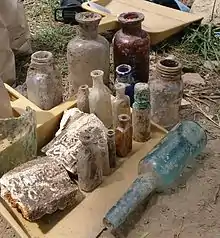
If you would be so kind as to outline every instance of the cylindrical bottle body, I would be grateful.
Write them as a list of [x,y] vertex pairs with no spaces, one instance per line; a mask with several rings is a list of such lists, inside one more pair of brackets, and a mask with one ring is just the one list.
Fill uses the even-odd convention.
[[49,110],[58,105],[62,102],[63,92],[61,76],[55,66],[52,53],[45,51],[39,51],[32,54],[31,61],[27,74],[27,78],[26,79],[28,99],[43,110]]
[[78,90],[77,97],[77,108],[83,112],[86,113],[90,113],[89,104],[89,90],[88,85],[81,85]]
[[110,168],[115,168],[116,166],[116,147],[115,138],[115,134],[114,130],[111,129],[107,131],[107,140],[108,144],[109,160]]
[[181,76],[181,67],[180,63],[174,60],[166,59],[158,62],[155,74],[153,78],[149,81],[151,100],[151,112],[152,120],[156,123],[166,128],[166,129],[170,129],[179,122],[180,118],[179,117],[179,113],[181,102],[183,95],[183,84]]
[[160,186],[167,186],[173,183],[180,175],[187,163],[191,163],[194,158],[200,154],[205,147],[207,143],[207,138],[206,134],[204,130],[198,123],[191,121],[182,121],[173,128],[161,141],[156,147],[141,160],[138,167],[139,173],[146,173],[150,171],[155,173],[160,179]]

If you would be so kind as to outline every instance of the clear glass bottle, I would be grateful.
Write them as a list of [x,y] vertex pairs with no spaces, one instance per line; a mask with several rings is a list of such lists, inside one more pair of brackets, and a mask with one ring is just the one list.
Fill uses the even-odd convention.
[[100,159],[102,162],[102,171],[104,176],[108,176],[111,172],[110,166],[109,159],[108,144],[107,144],[106,140],[102,139],[99,139],[98,144],[98,148],[100,152]]
[[133,135],[133,139],[138,142],[145,142],[149,139],[151,134],[150,113],[150,91],[147,83],[137,83],[135,86],[135,101],[132,106],[132,115]]
[[78,180],[80,189],[86,192],[90,192],[92,191],[101,184],[103,180],[102,173],[102,161],[100,160],[99,151],[97,148],[97,142],[95,138],[92,134],[87,132],[84,132],[80,133],[79,138],[83,145],[84,145],[85,151],[85,156],[84,156],[79,160],[77,164]]
[[116,79],[115,83],[124,83],[126,87],[125,90],[125,94],[129,96],[131,105],[133,104],[134,98],[134,86],[135,84],[134,79],[132,75],[132,70],[130,65],[124,64],[122,64],[116,67]]
[[88,85],[81,85],[78,90],[77,97],[77,108],[83,112],[86,113],[90,113],[89,104],[89,89]]
[[161,141],[157,146],[140,161],[138,168],[139,175],[127,191],[109,211],[104,218],[104,223],[107,228],[117,229],[136,208],[145,201],[151,193],[157,189],[165,189],[178,179],[187,164],[192,164],[195,157],[197,157],[204,149],[207,143],[207,137],[205,131],[198,123],[191,121],[183,121],[176,125]]
[[91,76],[93,80],[93,86],[90,92],[89,98],[90,112],[90,113],[94,113],[103,123],[105,127],[109,129],[113,127],[113,118],[112,111],[111,96],[109,92],[107,90],[103,82],[103,78],[104,72],[100,70],[95,70],[91,72]]
[[47,51],[39,51],[34,53],[31,57],[31,62],[27,74],[26,82],[27,86],[27,91],[28,99],[43,110],[49,110],[54,107],[58,105],[62,102],[63,94],[62,80],[60,75],[54,64],[54,59],[52,53]]
[[84,12],[76,14],[75,19],[79,24],[80,30],[80,34],[70,41],[67,47],[67,58],[69,71],[69,75],[68,79],[70,87],[73,87],[68,91],[74,92],[78,91],[79,86],[86,84],[90,87],[92,87],[92,81],[90,76],[90,72],[97,69],[104,71],[104,82],[107,86],[109,83],[110,61],[110,49],[109,42],[102,36],[98,34],[98,25],[102,18],[100,14],[89,12]]
[[178,123],[180,119],[179,114],[180,107],[183,94],[183,84],[181,76],[182,65],[178,61],[170,59],[161,59],[157,64],[155,73],[149,83],[151,97],[151,112],[152,120],[156,123],[160,125],[169,130]]
[[121,114],[118,118],[119,122],[118,126],[116,129],[115,135],[116,139],[116,151],[117,155],[121,157],[125,157],[132,149],[132,129],[131,120],[130,116],[129,116],[125,114]]
[[0,99],[1,103],[0,108],[0,118],[8,118],[13,117],[13,113],[10,101],[9,95],[6,88],[5,87],[3,82],[0,77]]
[[132,68],[132,75],[134,76],[135,82],[148,82],[149,74],[149,64],[150,42],[150,38],[148,33],[141,28],[141,24],[144,19],[144,14],[137,12],[130,12],[126,13],[119,14],[118,20],[122,27],[115,35],[113,39],[114,64],[115,68],[121,64],[129,64]]
[[116,166],[116,150],[115,135],[115,131],[111,129],[107,131],[107,138],[108,144],[109,160],[110,168],[115,168]]
[[113,101],[112,105],[113,109],[114,123],[114,128],[117,127],[118,123],[118,116],[121,114],[126,114],[130,116],[131,116],[130,100],[129,96],[125,95],[125,89],[126,85],[123,83],[116,83],[115,86],[116,92],[116,96],[114,100]]

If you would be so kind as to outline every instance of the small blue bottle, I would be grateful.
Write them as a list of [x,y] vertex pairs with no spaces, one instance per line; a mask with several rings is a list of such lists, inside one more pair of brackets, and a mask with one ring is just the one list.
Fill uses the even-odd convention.
[[193,161],[195,157],[201,153],[207,144],[207,137],[205,131],[198,123],[191,121],[182,121],[173,128],[161,141],[157,146],[140,161],[138,168],[138,176],[128,190],[108,212],[104,218],[103,222],[107,228],[116,229],[125,222],[127,217],[144,201],[146,200],[151,193],[157,189],[163,189],[172,184],[181,174],[185,166]]
[[116,79],[115,83],[124,83],[126,85],[125,94],[129,96],[130,98],[131,105],[133,104],[134,100],[134,87],[135,83],[134,79],[132,75],[132,69],[130,65],[124,64],[122,64],[117,67],[116,68]]

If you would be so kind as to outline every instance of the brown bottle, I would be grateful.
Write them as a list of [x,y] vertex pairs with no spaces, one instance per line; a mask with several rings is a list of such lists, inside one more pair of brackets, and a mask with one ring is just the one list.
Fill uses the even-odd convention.
[[121,23],[122,29],[118,31],[115,35],[113,39],[114,63],[115,68],[121,64],[127,64],[132,67],[133,75],[135,82],[148,82],[149,76],[149,60],[150,42],[150,38],[148,33],[141,28],[141,23],[144,19],[144,14],[137,12],[130,12],[126,13],[122,13],[117,20]]
[[110,128],[107,132],[108,149],[109,155],[109,160],[110,168],[115,168],[116,166],[116,150],[115,135],[115,131],[111,129]]
[[117,129],[116,127],[116,151],[117,155],[121,157],[125,157],[132,149],[132,129],[130,116],[129,116],[126,114],[122,114],[118,116],[119,122]]
[[78,90],[77,97],[77,108],[83,112],[86,113],[90,113],[89,104],[89,89],[88,85],[81,85]]
[[151,112],[152,120],[158,124],[169,130],[178,123],[180,119],[179,114],[180,107],[183,94],[183,84],[181,76],[182,65],[178,61],[170,59],[161,59],[157,64],[155,74],[152,78],[149,83],[150,90]]
[[97,148],[97,144],[95,138],[92,134],[90,134],[87,132],[84,132],[80,133],[79,138],[84,146],[85,148],[85,156],[84,156],[79,160],[78,161],[77,165],[78,177],[79,185],[80,189],[86,192],[90,192],[92,191],[98,186],[102,183],[102,162],[100,159],[99,153],[99,149]]

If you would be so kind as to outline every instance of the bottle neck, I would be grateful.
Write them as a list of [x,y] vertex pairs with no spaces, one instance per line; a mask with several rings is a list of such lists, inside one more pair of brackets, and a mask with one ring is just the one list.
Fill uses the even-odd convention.
[[141,22],[137,22],[139,23],[127,24],[122,24],[122,29],[123,33],[132,35],[137,36],[139,36],[141,32],[142,28],[141,27]]
[[130,124],[130,116],[129,116],[126,114],[121,114],[123,115],[119,115],[118,119],[119,123],[119,127],[120,127],[124,129]]
[[94,70],[91,72],[91,76],[93,80],[93,88],[97,88],[105,90],[104,89],[104,85],[103,80],[104,72],[101,70]]
[[96,39],[98,35],[98,25],[94,23],[85,24],[81,23],[78,25],[80,26],[80,30],[79,34],[80,38],[87,39],[91,39],[89,40]]

